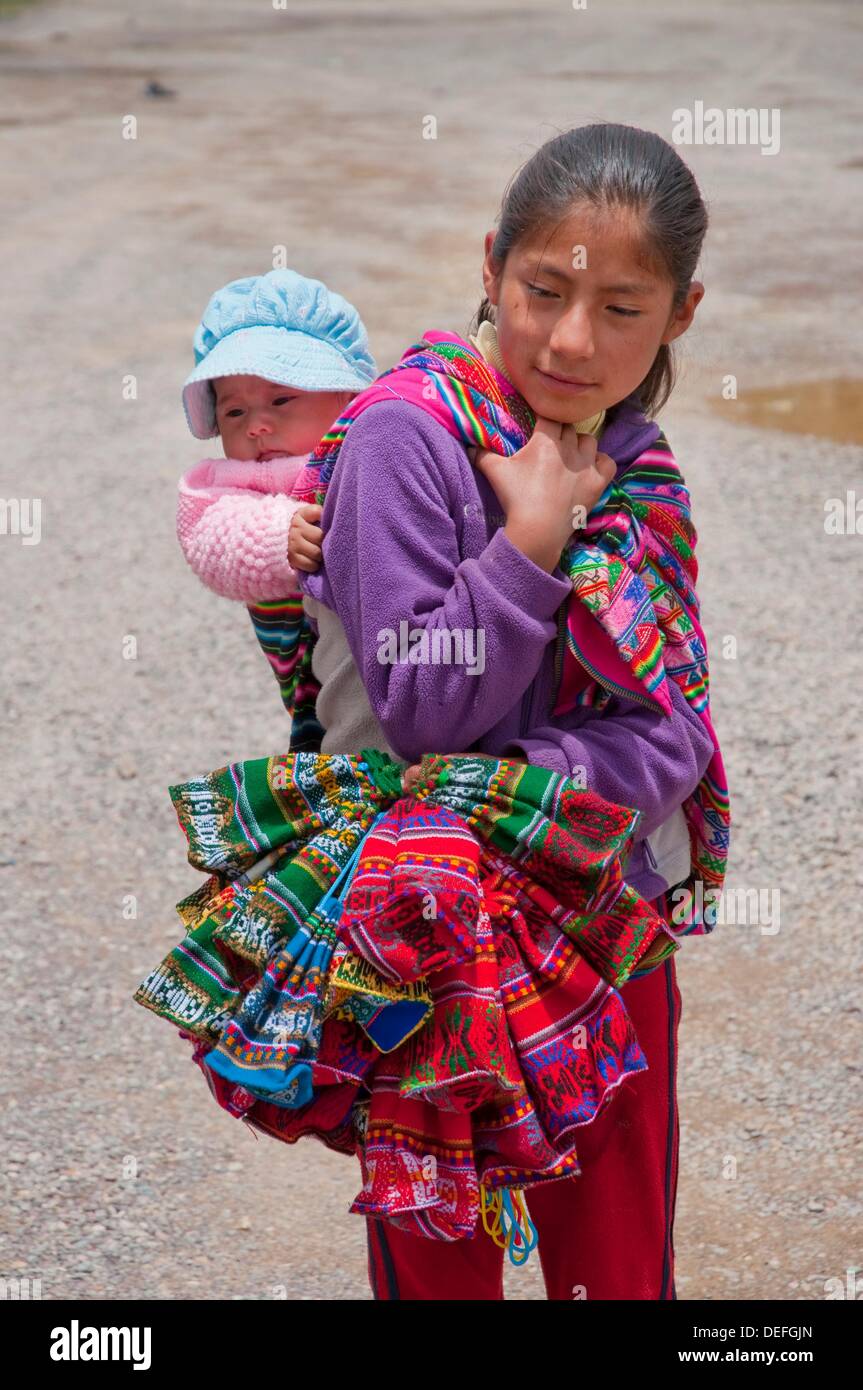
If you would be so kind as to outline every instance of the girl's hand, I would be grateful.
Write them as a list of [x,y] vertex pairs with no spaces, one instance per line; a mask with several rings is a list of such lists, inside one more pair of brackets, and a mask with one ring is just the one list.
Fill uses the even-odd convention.
[[616,465],[608,455],[597,451],[597,440],[590,434],[577,434],[574,427],[538,417],[534,431],[527,445],[508,458],[483,450],[477,450],[475,465],[489,480],[507,518],[505,532],[514,545],[547,572],[553,571],[573,531],[584,524],[587,515],[615,475]]
[[295,571],[301,570],[312,573],[318,569],[322,561],[322,549],[323,531],[315,522],[320,519],[323,508],[317,504],[305,503],[297,508],[290,522],[288,544],[288,558],[291,568]]
[[[402,776],[402,787],[405,794],[409,793],[419,780],[421,772],[421,764],[413,764],[406,769]],[[465,756],[488,759],[496,761],[500,760],[499,756],[476,752],[468,753],[455,753],[439,755],[446,757],[454,757]],[[526,758],[506,755],[506,761],[527,762]]]

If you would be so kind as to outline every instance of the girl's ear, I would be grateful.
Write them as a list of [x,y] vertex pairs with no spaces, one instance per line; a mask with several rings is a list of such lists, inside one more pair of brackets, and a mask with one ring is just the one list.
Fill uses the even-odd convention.
[[484,257],[482,269],[482,278],[486,295],[491,304],[497,305],[500,280],[503,267],[492,257],[492,248],[496,234],[494,230],[486,232],[484,243]]
[[706,292],[702,282],[692,280],[690,284],[686,297],[682,304],[672,311],[667,327],[661,339],[661,344],[667,344],[682,335],[689,327],[693,320],[696,308]]

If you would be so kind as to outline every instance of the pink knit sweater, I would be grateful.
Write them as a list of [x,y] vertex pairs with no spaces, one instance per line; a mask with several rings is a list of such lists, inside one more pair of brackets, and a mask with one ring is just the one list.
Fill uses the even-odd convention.
[[297,589],[296,575],[289,565],[287,555],[289,522],[300,503],[288,496],[298,474],[308,460],[308,455],[277,458],[267,462],[230,459],[204,459],[183,475],[178,485],[177,534],[187,562],[203,583],[222,597],[245,602],[280,598]]

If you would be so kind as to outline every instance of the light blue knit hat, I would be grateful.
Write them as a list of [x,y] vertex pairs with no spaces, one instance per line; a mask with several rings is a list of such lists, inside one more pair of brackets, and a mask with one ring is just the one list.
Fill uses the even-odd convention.
[[366,330],[355,308],[341,296],[328,290],[322,282],[302,276],[289,268],[232,281],[212,295],[194,337],[195,368],[184,383],[182,399],[190,430],[196,438],[207,439],[217,435],[214,378],[240,374],[255,375],[276,383],[308,391],[360,391],[374,381],[378,373],[369,349]]

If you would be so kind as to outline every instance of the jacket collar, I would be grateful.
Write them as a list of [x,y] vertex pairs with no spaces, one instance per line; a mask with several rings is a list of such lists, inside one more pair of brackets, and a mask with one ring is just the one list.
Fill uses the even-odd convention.
[[598,449],[607,454],[621,467],[632,462],[660,438],[661,430],[657,422],[646,419],[637,390],[607,412],[604,427],[598,438]]

